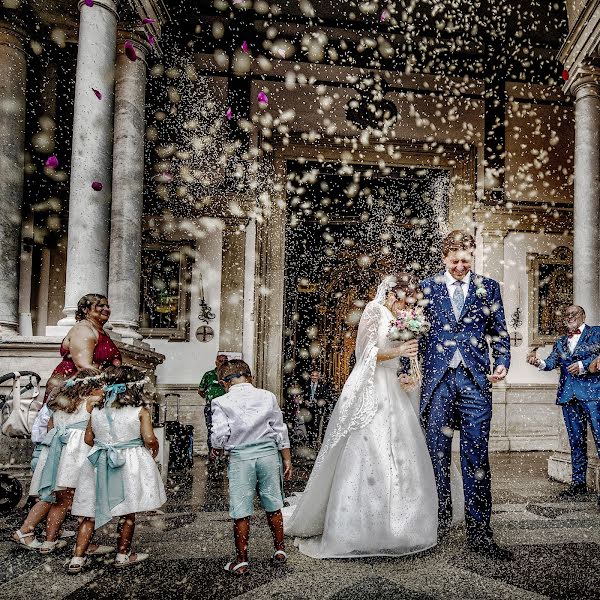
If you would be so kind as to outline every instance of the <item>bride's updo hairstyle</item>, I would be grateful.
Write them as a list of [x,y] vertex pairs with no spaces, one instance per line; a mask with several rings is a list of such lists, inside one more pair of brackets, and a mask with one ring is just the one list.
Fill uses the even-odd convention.
[[417,299],[420,292],[419,282],[417,278],[413,273],[405,272],[400,272],[392,274],[396,281],[389,291],[394,292],[399,300],[405,300],[408,298],[412,298]]

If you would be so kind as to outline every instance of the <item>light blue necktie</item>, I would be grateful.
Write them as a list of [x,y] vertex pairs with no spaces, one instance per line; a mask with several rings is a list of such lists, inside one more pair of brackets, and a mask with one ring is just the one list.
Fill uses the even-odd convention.
[[[455,317],[458,322],[465,302],[465,297],[462,288],[462,281],[455,281],[453,284],[456,288],[452,296],[452,304]],[[450,362],[449,367],[455,369],[462,363],[462,357],[460,352],[457,348]]]
[[49,447],[47,458],[42,471],[39,488],[39,496],[42,501],[56,503],[54,492],[56,485],[56,479],[63,449],[68,442],[74,430],[85,430],[87,426],[88,420],[86,420],[67,425],[58,425],[48,432],[41,444]]

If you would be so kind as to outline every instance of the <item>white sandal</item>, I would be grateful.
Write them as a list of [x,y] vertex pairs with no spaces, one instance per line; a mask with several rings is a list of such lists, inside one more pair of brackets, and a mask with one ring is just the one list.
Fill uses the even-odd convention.
[[[31,550],[39,550],[42,546],[42,542],[36,539],[34,532],[26,533],[22,533],[19,528],[15,533],[17,534],[18,540],[14,540],[14,532],[10,539],[12,542],[23,548]],[[30,537],[34,539],[29,543],[27,543],[23,540]]]
[[121,568],[136,564],[145,560],[149,557],[149,554],[139,553],[130,553],[124,554],[118,552],[115,558],[114,567]]
[[87,561],[86,557],[73,557],[70,561],[67,570],[69,574],[77,574],[81,572]]
[[55,541],[44,541],[39,548],[39,552],[42,554],[49,554],[53,552],[57,549],[59,549],[67,545],[67,541],[59,539]]
[[[273,564],[278,565],[282,565],[286,563],[288,557],[285,551],[281,550],[278,550],[274,552],[272,556],[272,560]],[[282,556],[282,559],[278,559],[276,558],[278,555]]]
[[[246,575],[249,571],[249,563],[246,561],[244,561],[237,563],[234,561],[230,561],[224,566],[224,570],[232,574],[239,576]],[[246,568],[246,571],[238,571],[242,568]]]

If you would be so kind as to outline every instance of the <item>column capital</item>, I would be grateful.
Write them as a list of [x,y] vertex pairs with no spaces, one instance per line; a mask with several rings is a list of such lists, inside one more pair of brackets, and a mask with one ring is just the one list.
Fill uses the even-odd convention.
[[83,9],[92,9],[95,7],[100,7],[105,9],[114,15],[118,22],[119,16],[117,9],[117,5],[115,1],[111,0],[94,0],[93,6],[89,7],[85,4],[85,0],[79,0],[78,5],[79,12]]
[[0,20],[0,46],[7,46],[21,52],[27,57],[26,44],[28,37],[24,28],[19,24],[3,20]]
[[600,66],[585,64],[577,67],[575,73],[571,74],[569,78],[563,87],[564,92],[574,95],[575,103],[582,98],[590,96],[596,96],[600,97]]

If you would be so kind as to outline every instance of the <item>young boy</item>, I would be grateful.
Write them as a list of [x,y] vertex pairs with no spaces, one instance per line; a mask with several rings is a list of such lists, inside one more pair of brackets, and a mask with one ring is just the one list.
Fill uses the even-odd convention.
[[225,564],[225,570],[233,574],[242,575],[249,571],[247,552],[250,525],[249,518],[253,513],[253,505],[257,483],[261,503],[266,512],[267,520],[273,536],[275,551],[273,558],[274,564],[284,564],[287,558],[284,548],[283,520],[281,510],[283,506],[283,478],[288,480],[293,476],[288,432],[275,396],[271,392],[254,387],[249,366],[243,360],[232,360],[218,369],[219,380],[226,390],[226,394],[212,400],[212,456],[221,456],[225,450],[229,452],[229,466],[228,471],[230,503],[230,515],[234,521],[234,534],[236,549],[236,559]]

